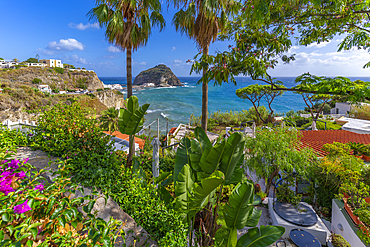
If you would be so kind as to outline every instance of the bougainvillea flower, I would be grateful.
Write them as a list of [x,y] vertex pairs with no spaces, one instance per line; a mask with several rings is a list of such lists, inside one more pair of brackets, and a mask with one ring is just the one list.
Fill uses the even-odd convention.
[[13,174],[15,175],[15,177],[22,179],[26,177],[26,175],[24,171],[22,171],[18,173]]
[[27,158],[23,159],[24,163],[27,163],[29,159],[30,158]]
[[17,165],[21,162],[18,160],[13,159],[13,161],[12,159],[9,165],[10,168],[14,168],[15,169],[19,168],[19,165]]
[[11,187],[12,179],[12,177],[4,177],[6,178],[1,181],[0,182],[0,192],[5,193],[3,194],[7,195],[11,192],[12,192],[16,191]]
[[34,190],[39,190],[40,191],[44,190],[43,184],[38,184],[40,185],[35,186]]
[[13,173],[14,172],[7,170],[9,171],[2,172],[0,175],[0,181],[4,180],[8,177],[11,177]]
[[14,206],[13,210],[14,210],[15,213],[20,214],[24,213],[31,210],[31,207],[27,204],[28,202],[28,198],[24,203]]

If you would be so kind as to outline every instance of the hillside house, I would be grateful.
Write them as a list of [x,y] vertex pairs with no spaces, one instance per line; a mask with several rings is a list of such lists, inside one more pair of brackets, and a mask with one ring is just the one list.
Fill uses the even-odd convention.
[[62,64],[61,60],[49,59],[42,59],[40,60],[39,61],[39,62],[45,64],[46,67],[56,67],[63,68],[63,62]]
[[51,93],[52,91],[49,85],[39,85],[38,88],[41,92],[47,93]]

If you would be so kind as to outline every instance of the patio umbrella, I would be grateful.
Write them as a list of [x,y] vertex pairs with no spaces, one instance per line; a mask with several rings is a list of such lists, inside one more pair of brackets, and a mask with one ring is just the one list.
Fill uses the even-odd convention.
[[311,130],[317,130],[316,123],[316,121],[313,121],[312,123]]

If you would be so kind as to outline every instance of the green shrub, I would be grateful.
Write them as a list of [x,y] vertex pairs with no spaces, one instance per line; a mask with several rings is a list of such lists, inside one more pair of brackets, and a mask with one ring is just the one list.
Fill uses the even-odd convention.
[[41,84],[42,82],[42,80],[38,78],[34,78],[32,81],[33,84]]
[[98,89],[96,90],[98,91],[102,91],[104,90],[100,88]]
[[64,73],[64,69],[63,68],[55,67],[53,68],[55,72],[56,71],[58,73],[63,74]]
[[337,234],[332,234],[332,243],[334,247],[351,247],[351,246],[341,235]]
[[[96,218],[91,212],[95,202],[92,197],[88,196],[72,199],[66,197],[66,194],[75,193],[76,185],[71,184],[69,180],[62,176],[56,176],[51,184],[47,183],[41,175],[42,171],[38,172],[35,167],[27,163],[27,160],[20,160],[10,159],[9,155],[5,155],[0,151],[1,172],[0,175],[0,212],[0,241],[2,246],[87,246],[94,240],[98,245],[113,246],[118,234],[118,222],[112,219],[107,223],[101,219]],[[87,212],[87,218],[77,209],[81,207],[86,214]]]
[[[326,122],[326,129],[329,130],[337,130],[341,129],[342,126],[329,121],[321,120]],[[325,123],[321,122],[322,121],[317,121],[316,124],[317,129],[321,130],[325,130]],[[310,123],[305,124],[301,127],[306,128],[313,126],[312,125],[312,121],[308,122]]]
[[73,103],[71,106],[59,104],[47,111],[39,117],[38,124],[33,136],[30,139],[31,147],[41,149],[55,155],[63,157],[67,163],[62,175],[68,176],[72,176],[72,181],[89,186],[93,185],[102,190],[106,195],[110,195],[120,206],[123,210],[131,216],[138,224],[148,231],[151,236],[162,246],[186,246],[186,229],[179,216],[172,208],[168,208],[158,195],[157,190],[152,184],[143,184],[139,178],[128,169],[124,168],[124,157],[117,155],[110,143],[110,137],[104,134],[98,125],[97,120],[86,117],[86,113],[77,103]]
[[0,124],[0,149],[4,149],[10,151],[15,151],[15,149],[19,146],[26,146],[28,142],[26,134],[17,129],[11,130],[10,130],[6,127]]
[[172,208],[168,208],[158,195],[155,185],[150,184],[144,185],[137,174],[131,174],[131,171],[125,171],[125,177],[130,175],[130,179],[119,179],[114,183],[114,187],[110,195],[121,207],[128,214],[135,220],[137,224],[143,227],[158,242],[159,246],[187,246],[186,226],[182,222],[180,215]]

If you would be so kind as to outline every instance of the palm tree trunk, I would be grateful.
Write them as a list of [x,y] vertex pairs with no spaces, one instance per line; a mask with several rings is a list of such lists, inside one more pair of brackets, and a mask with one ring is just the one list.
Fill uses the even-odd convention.
[[[208,112],[208,83],[204,82],[203,81],[202,88],[202,112],[201,125],[204,131],[207,132],[207,128]],[[209,47],[209,45],[207,45],[203,50],[203,55],[208,55]],[[209,68],[204,67],[203,70],[203,76],[205,75],[208,69]]]
[[127,68],[126,66],[127,74],[127,98],[131,97],[132,95],[132,48],[130,47],[129,46],[126,50],[127,57],[126,58],[126,62]]
[[135,151],[135,146],[134,135],[129,135],[129,153],[127,157],[127,162],[126,167],[131,167],[132,163],[132,160],[133,154]]

